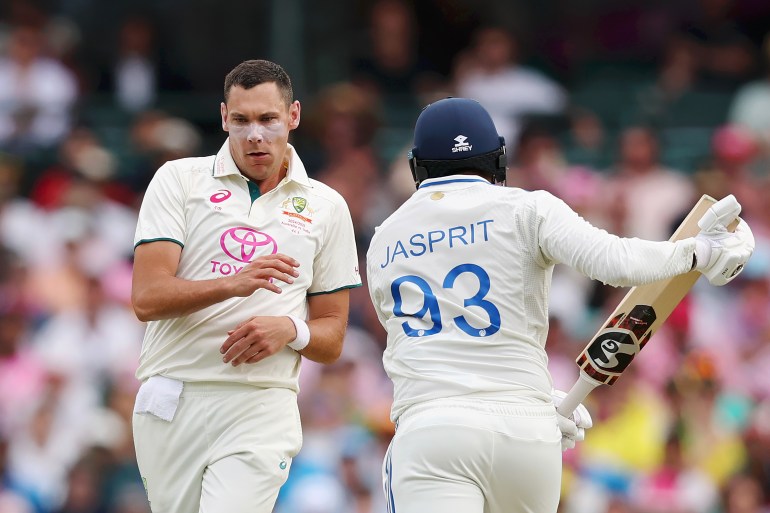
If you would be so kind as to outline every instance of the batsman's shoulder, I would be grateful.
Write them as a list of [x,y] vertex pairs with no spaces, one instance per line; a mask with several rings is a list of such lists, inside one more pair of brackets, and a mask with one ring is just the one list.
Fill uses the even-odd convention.
[[512,202],[521,207],[527,207],[535,210],[563,201],[548,191],[544,190],[529,190],[513,187],[503,189],[507,201]]
[[560,209],[565,207],[569,208],[564,200],[550,192],[545,190],[534,190],[527,193],[527,200],[538,210],[550,210],[555,208]]

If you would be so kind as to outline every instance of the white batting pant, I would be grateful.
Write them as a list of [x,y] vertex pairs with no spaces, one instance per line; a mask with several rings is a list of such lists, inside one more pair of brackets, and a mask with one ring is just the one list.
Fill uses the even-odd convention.
[[167,422],[151,415],[133,415],[133,429],[138,465],[145,484],[153,513],[271,513],[280,488],[287,479],[292,460],[303,444],[295,391],[281,388],[266,389],[242,384],[212,383],[185,383],[178,408],[172,422]]
[[462,399],[442,399],[412,406],[401,417],[383,464],[383,478],[389,513],[424,513],[430,511],[447,513],[556,513],[559,500],[562,468],[561,435],[558,428],[553,404],[520,404]]

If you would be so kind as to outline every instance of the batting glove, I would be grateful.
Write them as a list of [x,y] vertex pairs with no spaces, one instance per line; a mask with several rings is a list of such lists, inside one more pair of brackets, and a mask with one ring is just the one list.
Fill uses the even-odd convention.
[[[695,238],[695,251],[696,263],[695,268],[705,275],[712,285],[721,286],[730,282],[741,272],[753,252],[755,245],[753,234],[747,223],[738,217],[741,207],[733,195],[729,195],[710,207],[698,223],[701,231]],[[740,221],[734,233],[728,232],[726,227],[736,219]]]
[[[561,442],[562,452],[574,448],[577,442],[585,439],[585,431],[593,426],[592,419],[586,407],[581,402],[569,418],[562,415],[557,412],[557,423],[562,435]],[[558,408],[563,398],[567,395],[565,391],[553,390],[551,394],[554,405]]]

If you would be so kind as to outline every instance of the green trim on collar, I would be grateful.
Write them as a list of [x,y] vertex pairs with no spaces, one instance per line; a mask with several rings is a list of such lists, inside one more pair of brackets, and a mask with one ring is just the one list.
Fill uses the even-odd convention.
[[247,182],[250,195],[252,203],[258,198],[261,196],[261,192],[258,185],[253,182],[252,181],[247,179]]

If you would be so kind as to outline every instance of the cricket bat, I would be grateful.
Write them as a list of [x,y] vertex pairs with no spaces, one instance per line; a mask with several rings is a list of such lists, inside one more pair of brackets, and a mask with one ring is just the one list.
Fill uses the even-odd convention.
[[[576,382],[557,408],[558,413],[568,417],[596,386],[605,384],[612,386],[689,291],[701,275],[699,271],[694,270],[665,280],[631,288],[575,361],[581,370]],[[674,241],[696,236],[701,230],[697,223],[717,200],[707,195],[703,195],[676,230],[669,240]],[[724,221],[729,231],[734,231],[738,223],[739,210]]]

